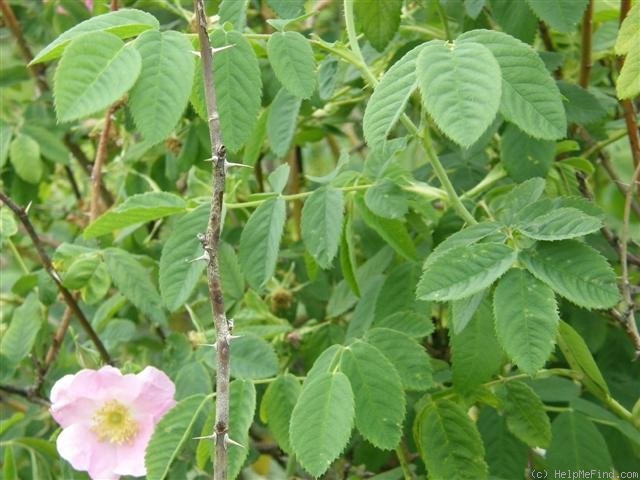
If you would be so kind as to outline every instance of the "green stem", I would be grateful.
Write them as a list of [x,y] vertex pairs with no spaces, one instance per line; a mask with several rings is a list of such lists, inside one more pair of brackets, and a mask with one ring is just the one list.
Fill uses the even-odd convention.
[[447,194],[451,206],[461,218],[471,225],[478,223],[461,201],[452,184],[432,145],[429,133],[426,127],[422,136],[424,149],[437,177],[438,178]]
[[20,267],[23,272],[23,273],[28,274],[29,270],[21,256],[15,245],[10,238],[6,238],[7,242],[11,251]]
[[400,464],[403,474],[404,480],[413,480],[414,478],[409,466],[409,462],[407,456],[407,449],[404,437],[395,449],[396,455]]
[[294,476],[297,464],[296,458],[295,454],[291,453],[287,461],[286,470],[286,478],[289,479],[294,478]]
[[[236,203],[225,203],[225,207],[228,209],[235,209],[257,207],[265,201],[276,196],[274,195],[252,201]],[[307,191],[294,194],[280,196],[286,201],[290,201],[303,199],[311,195],[314,191]],[[373,186],[373,184],[367,184],[365,185],[356,185],[338,188],[344,192],[357,191],[365,190]]]
[[378,84],[377,80],[366,64],[359,45],[356,32],[353,11],[353,0],[344,0],[344,14],[349,43],[350,48],[355,55],[358,61],[358,65],[356,65],[361,71],[363,75],[371,86],[373,89]]
[[483,192],[492,186],[507,175],[506,172],[502,166],[498,164],[477,184],[474,187],[462,194],[460,198],[463,200],[468,198],[472,198],[479,194]]
[[583,155],[587,159],[593,155],[598,153],[606,147],[611,144],[619,140],[627,135],[627,130],[622,130],[615,133],[610,137],[594,145],[586,151]]
[[452,41],[452,36],[449,25],[448,20],[446,13],[439,0],[436,0],[436,4],[438,12],[439,15],[443,24],[444,29],[446,37],[448,41]]

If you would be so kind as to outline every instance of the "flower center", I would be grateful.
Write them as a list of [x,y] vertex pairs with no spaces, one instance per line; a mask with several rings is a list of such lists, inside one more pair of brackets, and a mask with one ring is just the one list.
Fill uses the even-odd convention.
[[135,436],[138,431],[138,426],[131,414],[128,408],[116,400],[109,400],[102,405],[102,407],[95,412],[92,418],[92,425],[91,430],[98,435],[98,439],[102,442],[107,441],[114,444],[120,444],[129,443]]

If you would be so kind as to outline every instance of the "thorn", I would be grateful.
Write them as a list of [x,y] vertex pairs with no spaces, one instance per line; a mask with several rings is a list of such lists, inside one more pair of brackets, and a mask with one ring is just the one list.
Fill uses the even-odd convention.
[[215,432],[210,435],[205,436],[193,437],[193,440],[198,440],[205,439],[216,440],[217,435]]
[[242,335],[235,335],[227,334],[226,338],[227,342],[228,343],[229,343],[233,340],[238,339],[242,337]]
[[217,349],[217,345],[216,344],[200,343],[199,342],[198,346],[207,347],[211,347],[215,349]]
[[28,214],[33,202],[31,200],[24,209],[24,213],[28,215]]
[[199,257],[195,258],[191,260],[186,260],[187,263],[192,263],[196,261],[203,260],[207,262],[211,261],[210,260],[210,257],[208,252],[206,251]]
[[230,332],[231,330],[232,332],[234,325],[234,320],[231,318],[227,319],[227,321],[228,326]]
[[236,167],[253,168],[252,166],[238,163],[228,162],[225,159],[224,169],[225,167],[225,173],[229,168]]
[[227,433],[224,434],[224,438],[225,450],[228,445],[233,445],[241,448],[245,448],[243,445],[233,440],[229,437]]
[[208,117],[208,121],[217,121],[219,118],[219,116],[217,112],[215,111],[209,116]]
[[235,44],[231,44],[221,47],[216,47],[218,48],[212,47],[211,49],[212,55],[214,55],[219,52],[229,49],[235,46]]
[[214,157],[207,158],[202,161],[209,162],[217,162],[218,158],[218,156],[212,156]]
[[197,239],[201,242],[202,242],[206,239],[206,235],[202,233],[198,233],[196,236]]
[[50,273],[54,278],[57,282],[62,283],[62,280],[57,271],[56,271],[52,269]]
[[199,51],[191,50],[190,52],[194,55],[198,57],[201,57],[201,53]]

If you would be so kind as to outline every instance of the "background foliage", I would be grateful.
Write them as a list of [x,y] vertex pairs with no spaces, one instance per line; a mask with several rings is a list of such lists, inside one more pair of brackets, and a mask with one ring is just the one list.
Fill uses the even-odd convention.
[[[640,261],[640,205],[637,194],[639,152],[635,98],[640,92],[638,2],[620,28],[620,16],[632,5],[626,0],[344,0],[224,0],[206,2],[215,49],[213,69],[222,135],[230,160],[251,168],[229,168],[220,258],[225,304],[238,338],[231,343],[231,437],[244,446],[229,448],[230,475],[249,479],[299,477],[403,479],[523,479],[532,469],[640,471],[640,363],[631,361],[640,351],[635,317]],[[44,263],[27,231],[4,201],[1,208],[0,447],[4,478],[86,478],[57,457],[54,440],[58,432],[46,408],[50,385],[65,374],[101,365],[109,355],[122,370],[136,372],[150,363],[165,371],[176,384],[178,405],[162,419],[145,457],[149,478],[206,478],[212,472],[210,440],[189,440],[211,432],[214,416],[211,394],[215,365],[213,324],[198,235],[206,229],[211,191],[210,149],[192,4],[186,0],[124,0],[114,12],[104,2],[0,0],[3,16],[1,54],[0,187],[34,226],[38,244],[53,262]],[[89,322],[83,325],[67,305],[76,301]]]

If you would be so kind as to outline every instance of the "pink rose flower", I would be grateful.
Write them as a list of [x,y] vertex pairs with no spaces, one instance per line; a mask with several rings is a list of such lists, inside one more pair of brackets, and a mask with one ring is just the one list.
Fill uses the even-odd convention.
[[74,375],[67,375],[56,382],[51,391],[51,414],[63,429],[57,439],[57,449],[60,455],[79,471],[87,471],[93,480],[117,480],[121,475],[144,476],[146,472],[144,461],[145,450],[156,425],[162,416],[175,405],[175,386],[165,373],[153,367],[147,367],[140,373],[123,375],[117,368],[106,366],[98,370],[83,369]]

